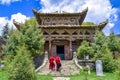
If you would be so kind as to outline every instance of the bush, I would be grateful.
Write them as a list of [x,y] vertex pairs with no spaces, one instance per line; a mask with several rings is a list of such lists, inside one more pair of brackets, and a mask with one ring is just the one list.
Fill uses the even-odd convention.
[[6,67],[8,74],[8,80],[37,80],[35,71],[32,60],[28,51],[23,47],[21,47],[23,48],[19,47],[17,53],[17,55],[13,57],[15,58],[11,60],[12,55],[8,55],[7,60],[7,69]]
[[89,42],[85,41],[84,40],[79,48],[78,47],[77,54],[78,58],[82,58],[83,60],[84,56],[90,55],[91,56],[93,56],[94,51],[92,47],[90,47]]
[[117,66],[117,64],[116,60],[114,60],[109,54],[108,56],[106,55],[102,58],[103,66],[103,70],[106,72],[114,72]]

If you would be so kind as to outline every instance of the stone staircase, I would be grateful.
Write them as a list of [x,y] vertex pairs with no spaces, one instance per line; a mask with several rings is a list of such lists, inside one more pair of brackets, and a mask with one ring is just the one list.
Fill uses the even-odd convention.
[[72,75],[79,74],[80,70],[75,64],[76,63],[72,60],[62,60],[61,63],[62,64],[61,71],[60,72],[55,70],[53,71],[49,70],[49,62],[47,61],[45,65],[43,65],[45,66],[41,68],[38,72],[38,74],[42,75],[46,75],[50,74],[48,75],[59,76],[65,76]]

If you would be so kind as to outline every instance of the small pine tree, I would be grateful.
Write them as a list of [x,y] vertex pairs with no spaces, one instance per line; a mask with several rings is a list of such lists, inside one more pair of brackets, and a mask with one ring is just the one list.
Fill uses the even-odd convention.
[[17,54],[12,60],[13,61],[10,60],[12,56],[10,55],[6,55],[8,56],[7,59],[7,69],[6,67],[8,75],[8,80],[37,80],[35,71],[34,67],[33,62],[29,53],[29,51],[27,51],[25,47],[18,47]]
[[3,39],[6,40],[9,38],[9,31],[10,33],[9,24],[7,22],[6,25],[3,27],[2,36]]

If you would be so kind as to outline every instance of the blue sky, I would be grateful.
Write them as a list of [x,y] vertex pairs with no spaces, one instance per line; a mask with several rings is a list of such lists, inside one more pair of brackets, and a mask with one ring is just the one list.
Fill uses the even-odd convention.
[[114,31],[116,35],[117,34],[120,34],[120,4],[120,0],[71,0],[73,1],[69,0],[0,0],[0,35],[3,27],[7,22],[10,23],[10,26],[14,25],[12,23],[13,19],[14,19],[18,22],[22,22],[23,24],[25,20],[30,18],[34,16],[32,11],[32,7],[33,8],[42,12],[53,12],[59,10],[57,11],[63,10],[61,11],[72,12],[80,12],[86,8],[87,6],[88,8],[88,12],[86,17],[85,20],[86,21],[94,22],[94,23],[98,24],[106,20],[107,18],[109,21],[109,22],[105,28],[104,27],[103,32],[107,35],[109,35],[110,31]]

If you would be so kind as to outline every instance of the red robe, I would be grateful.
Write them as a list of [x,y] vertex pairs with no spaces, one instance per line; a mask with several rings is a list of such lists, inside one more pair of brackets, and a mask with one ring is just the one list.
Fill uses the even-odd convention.
[[57,67],[57,71],[59,71],[59,69],[61,66],[61,60],[59,56],[58,55],[55,59]]
[[53,70],[55,67],[55,65],[54,60],[55,60],[53,56],[52,55],[49,59],[49,69]]

